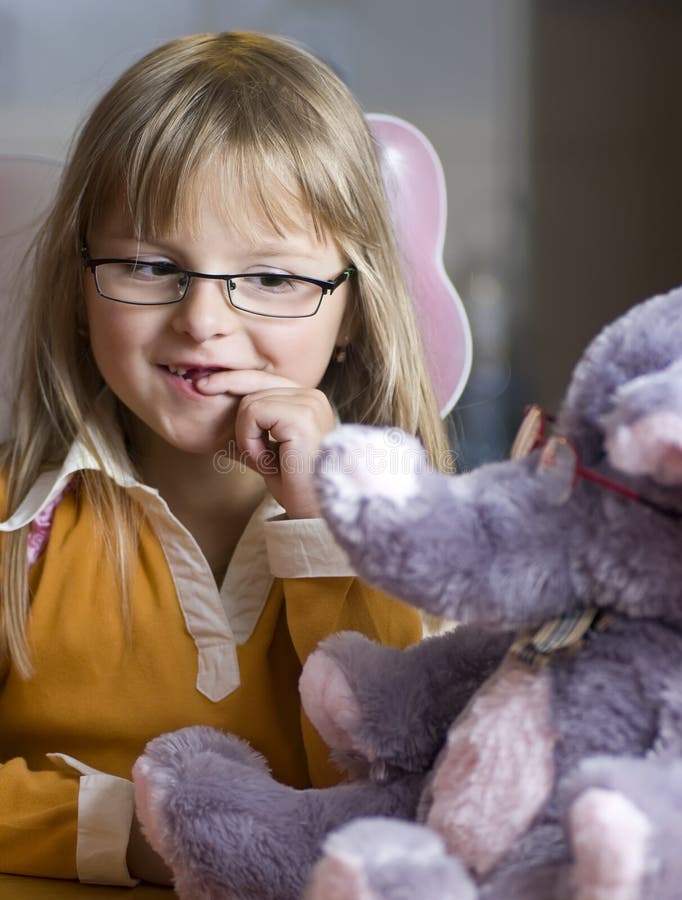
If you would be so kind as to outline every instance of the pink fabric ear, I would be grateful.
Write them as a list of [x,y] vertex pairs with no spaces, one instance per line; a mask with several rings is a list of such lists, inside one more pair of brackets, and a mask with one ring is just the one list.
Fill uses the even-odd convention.
[[396,236],[403,259],[405,272],[415,305],[430,374],[442,417],[447,415],[461,395],[470,372],[472,359],[471,334],[467,317],[461,300],[444,269],[443,256],[447,210],[445,182],[442,166],[434,148],[422,132],[404,120],[388,115],[368,114],[366,118],[378,145],[383,176],[391,209]]
[[34,234],[54,195],[63,166],[56,161],[35,157],[0,156],[0,328],[3,342],[0,357],[0,441],[9,438],[9,421],[12,398],[17,377],[16,338],[23,316],[16,299],[16,286],[17,270]]
[[606,439],[605,444],[610,462],[616,468],[631,475],[647,475],[663,485],[682,485],[682,417],[677,413],[664,410],[642,416],[629,425],[619,425]]

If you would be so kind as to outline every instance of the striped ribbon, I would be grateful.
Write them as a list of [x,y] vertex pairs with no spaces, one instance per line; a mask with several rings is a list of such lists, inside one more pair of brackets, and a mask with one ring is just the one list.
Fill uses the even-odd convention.
[[602,631],[608,626],[611,616],[602,610],[592,607],[582,611],[561,616],[547,621],[538,628],[523,632],[512,645],[509,652],[533,668],[541,668],[549,664],[553,657],[561,653],[568,655],[576,653],[580,650],[590,633]]

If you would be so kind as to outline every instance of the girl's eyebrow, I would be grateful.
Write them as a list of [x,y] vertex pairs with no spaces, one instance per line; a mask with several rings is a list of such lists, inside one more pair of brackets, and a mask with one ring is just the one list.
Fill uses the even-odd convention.
[[[253,259],[257,261],[260,256],[283,261],[317,262],[326,249],[323,243],[312,247],[307,242],[304,244],[297,242],[296,238],[289,239],[284,238],[271,241],[266,239],[261,242],[257,239],[245,242],[243,246],[234,249],[235,255],[248,260]],[[140,253],[157,251],[172,254],[184,250],[184,245],[172,238],[154,237],[136,237],[132,232],[114,229],[99,232],[98,238],[134,245]]]
[[325,248],[321,245],[311,248],[309,244],[303,245],[296,243],[295,239],[290,241],[286,239],[282,239],[281,241],[271,242],[264,241],[259,243],[255,241],[244,247],[244,254],[256,256],[263,255],[281,257],[294,257],[309,260],[316,260],[321,253],[323,253]]

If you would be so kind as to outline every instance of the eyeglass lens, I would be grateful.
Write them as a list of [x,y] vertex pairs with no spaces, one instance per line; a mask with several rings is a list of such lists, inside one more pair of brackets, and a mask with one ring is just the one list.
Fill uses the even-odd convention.
[[569,441],[559,436],[550,438],[542,450],[538,462],[537,475],[542,481],[547,502],[552,505],[561,505],[567,501],[572,493],[576,477],[577,461],[576,451]]

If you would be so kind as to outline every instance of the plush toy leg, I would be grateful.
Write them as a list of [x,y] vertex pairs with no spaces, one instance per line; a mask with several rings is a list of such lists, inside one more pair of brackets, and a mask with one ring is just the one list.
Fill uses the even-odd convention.
[[323,858],[314,868],[304,900],[475,900],[476,889],[461,864],[447,854],[442,839],[430,830],[415,824],[380,818],[358,819],[334,833],[325,841]]
[[641,900],[679,900],[682,881],[682,817],[682,761],[678,758],[597,756],[584,760],[561,784],[560,805],[566,812],[565,821],[575,860],[575,879],[579,900],[635,898]]
[[379,645],[356,633],[345,632],[326,639],[306,661],[300,681],[302,703],[312,723],[340,759],[348,760],[350,767],[358,768],[358,761],[374,766],[374,773],[395,771],[426,772],[431,766],[446,737],[450,724],[464,708],[477,689],[496,668],[506,652],[510,637],[473,626],[460,626],[454,630],[420,643],[403,651]]
[[[133,768],[137,814],[148,841],[173,870],[177,893],[188,900],[265,899],[296,897],[296,890],[287,892],[284,885],[292,881],[300,886],[310,865],[297,873],[282,865],[281,877],[273,880],[274,892],[270,893],[268,864],[277,866],[277,826],[263,835],[249,814],[271,803],[275,807],[278,792],[286,790],[272,780],[264,760],[242,740],[208,728],[196,727],[161,736],[150,743]],[[270,842],[270,857],[258,858],[259,839]]]
[[643,881],[646,869],[647,840],[652,828],[641,811],[624,796],[615,791],[598,788],[592,788],[579,797],[573,805],[569,817],[575,863],[576,900],[645,900]]
[[329,832],[357,816],[374,814],[407,818],[413,816],[424,776],[407,776],[382,786],[361,781],[319,790],[296,790],[276,782],[268,773],[262,758],[239,739],[207,728],[189,728],[154,739],[134,767],[139,818],[152,845],[173,871],[177,894],[184,900],[298,900],[307,877],[319,855],[322,842]]

